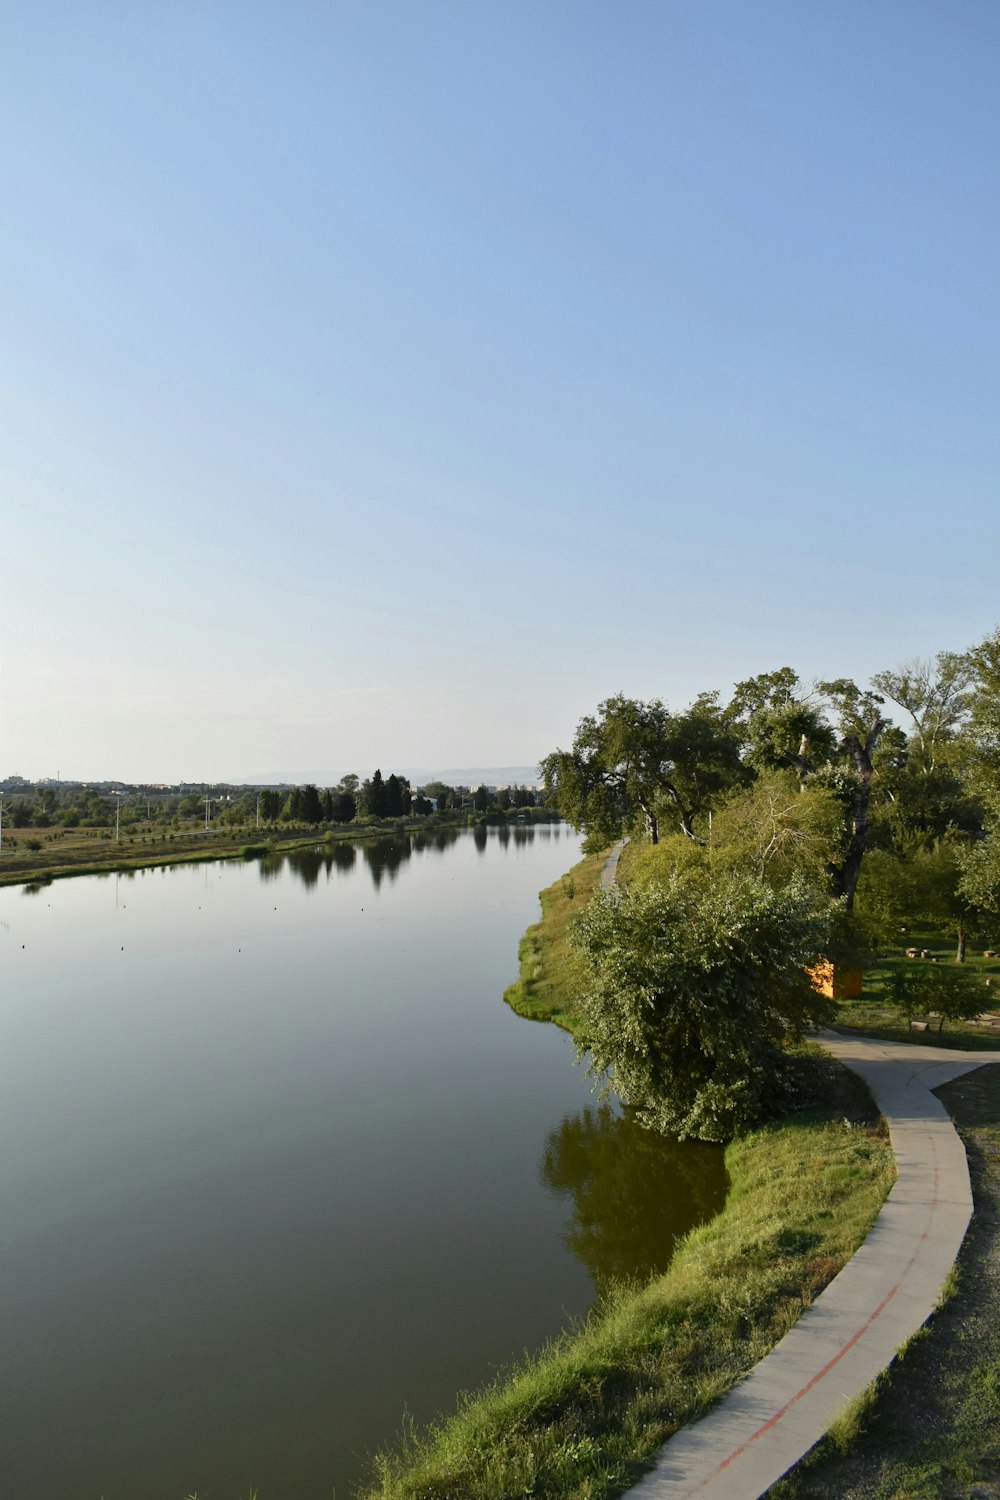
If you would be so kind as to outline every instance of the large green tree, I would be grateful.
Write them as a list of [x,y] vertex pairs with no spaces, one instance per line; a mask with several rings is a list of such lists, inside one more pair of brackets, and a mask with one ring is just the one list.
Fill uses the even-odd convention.
[[969,783],[984,808],[984,837],[967,852],[962,892],[981,909],[1000,915],[1000,627],[969,652],[966,659],[972,676],[967,759]]
[[589,1053],[589,1071],[635,1109],[640,1122],[671,1135],[722,1142],[765,1117],[774,1105],[789,1068],[783,1044],[800,1034],[805,1023],[827,1016],[830,1007],[813,987],[805,971],[823,950],[827,931],[827,906],[797,877],[778,890],[749,873],[670,879],[660,887],[616,889],[595,898],[578,923],[578,941],[592,972],[593,986],[581,1001],[580,1054]]
[[608,843],[641,818],[652,843],[658,843],[662,821],[679,828],[689,839],[702,840],[695,821],[711,807],[712,799],[736,783],[742,775],[737,739],[714,694],[702,694],[685,713],[673,714],[660,699],[642,703],[619,694],[600,703],[597,714],[584,717],[577,728],[572,750],[551,752],[540,764],[548,802],[577,827],[585,829],[589,848]]

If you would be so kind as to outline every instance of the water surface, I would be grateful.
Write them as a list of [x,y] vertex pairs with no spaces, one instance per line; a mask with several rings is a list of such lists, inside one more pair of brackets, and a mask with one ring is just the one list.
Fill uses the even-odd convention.
[[575,835],[545,827],[332,845],[252,862],[180,866],[0,891],[0,940],[5,979],[0,1007],[0,1493],[12,1500],[235,1500],[256,1485],[263,1500],[343,1499],[364,1471],[364,1455],[396,1432],[405,1409],[422,1421],[583,1312],[608,1279],[665,1266],[675,1236],[720,1207],[725,1189],[719,1152],[658,1141],[595,1100],[564,1033],[517,1018],[500,999],[515,972],[517,938],[537,913],[536,893],[579,858]]

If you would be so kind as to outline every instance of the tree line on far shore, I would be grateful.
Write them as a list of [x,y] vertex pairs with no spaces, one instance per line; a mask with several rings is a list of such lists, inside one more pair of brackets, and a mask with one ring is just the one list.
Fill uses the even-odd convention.
[[359,819],[389,819],[463,810],[483,815],[533,808],[542,801],[534,789],[518,786],[495,789],[454,787],[436,780],[414,790],[407,778],[393,773],[384,778],[379,768],[363,782],[356,774],[345,775],[335,787],[321,788],[314,784],[279,788],[267,787],[238,790],[206,787],[205,792],[172,792],[159,788],[124,789],[119,795],[80,785],[40,786],[26,792],[4,793],[3,820],[5,828],[108,828],[118,819],[122,829],[160,824],[178,827],[185,821],[204,818],[207,809],[211,822],[235,827],[256,824],[347,824]]

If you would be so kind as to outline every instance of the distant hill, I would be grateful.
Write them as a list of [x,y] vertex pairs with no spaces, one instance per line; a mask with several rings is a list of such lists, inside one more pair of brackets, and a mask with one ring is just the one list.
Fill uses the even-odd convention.
[[412,784],[420,785],[430,781],[441,781],[448,785],[539,785],[537,765],[522,766],[467,767],[430,771],[419,768],[406,768],[403,773],[408,776]]
[[[520,785],[535,786],[540,784],[536,765],[450,768],[443,770],[429,770],[419,767],[401,767],[386,761],[380,768],[385,776],[395,773],[406,776],[415,787],[431,781],[441,781],[448,785]],[[336,785],[342,773],[324,776],[313,774],[280,774],[272,772],[256,777],[239,778],[233,785],[276,786],[304,785],[310,782],[322,787]],[[363,780],[375,767],[358,772]]]

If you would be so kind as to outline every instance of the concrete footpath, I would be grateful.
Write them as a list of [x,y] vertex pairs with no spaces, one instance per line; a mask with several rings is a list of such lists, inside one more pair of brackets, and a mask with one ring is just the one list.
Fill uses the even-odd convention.
[[932,1089],[975,1068],[1000,1061],[1000,1054],[901,1044],[823,1032],[819,1039],[832,1054],[865,1079],[888,1123],[899,1177],[864,1244],[773,1351],[702,1420],[678,1432],[661,1450],[654,1470],[627,1494],[645,1500],[757,1500],[819,1440],[848,1401],[860,1394],[931,1314],[963,1240],[973,1207],[965,1147]]

